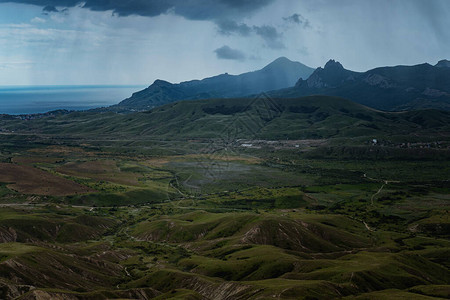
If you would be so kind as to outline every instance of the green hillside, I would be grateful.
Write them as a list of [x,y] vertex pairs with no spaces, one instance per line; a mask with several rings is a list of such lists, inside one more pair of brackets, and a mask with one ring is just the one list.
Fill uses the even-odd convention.
[[201,138],[226,138],[241,139],[282,139],[287,140],[350,137],[382,137],[390,135],[410,135],[413,131],[415,135],[424,135],[435,134],[450,129],[450,113],[443,111],[429,110],[394,113],[377,111],[341,98],[322,96],[314,96],[291,99],[273,99],[262,95],[253,99],[247,98],[183,101],[156,108],[147,112],[124,115],[109,113],[77,112],[23,122],[5,117],[1,119],[0,126],[7,130],[56,134],[71,134],[87,136],[97,135],[108,136],[124,136],[131,135],[136,138],[145,137],[176,139]]

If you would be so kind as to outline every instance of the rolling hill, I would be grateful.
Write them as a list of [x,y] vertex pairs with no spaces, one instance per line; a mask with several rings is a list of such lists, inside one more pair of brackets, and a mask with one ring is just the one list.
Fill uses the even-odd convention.
[[369,136],[406,135],[430,135],[450,131],[450,112],[434,110],[427,110],[403,112],[386,112],[378,111],[342,98],[326,96],[312,96],[288,99],[272,98],[262,95],[255,98],[214,99],[177,102],[158,107],[146,112],[126,114],[86,112],[62,113],[24,122],[19,119],[6,116],[0,119],[0,127],[8,131],[77,135],[85,137],[100,136],[121,137],[179,139],[201,138],[254,139],[289,140],[304,139],[342,138]]

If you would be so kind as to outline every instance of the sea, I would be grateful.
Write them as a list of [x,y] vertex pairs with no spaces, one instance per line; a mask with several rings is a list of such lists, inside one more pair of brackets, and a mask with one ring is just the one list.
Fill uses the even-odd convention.
[[145,88],[146,86],[137,85],[115,86],[98,85],[94,86],[0,86],[0,114],[14,114],[12,115],[26,114],[43,113],[55,110],[63,109],[70,110],[86,110],[94,108],[105,107],[116,104],[129,97],[134,93]]

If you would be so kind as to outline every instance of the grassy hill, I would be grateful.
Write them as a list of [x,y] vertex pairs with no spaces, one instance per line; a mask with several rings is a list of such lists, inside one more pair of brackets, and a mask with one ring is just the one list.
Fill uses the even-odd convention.
[[111,113],[78,112],[47,117],[24,122],[4,116],[0,121],[0,125],[4,130],[13,131],[91,136],[132,136],[136,138],[149,137],[171,139],[217,138],[222,139],[263,139],[286,140],[361,137],[382,137],[396,135],[427,135],[448,132],[450,128],[450,113],[445,111],[427,110],[396,113],[378,111],[341,98],[324,96],[313,96],[289,99],[270,98],[262,95],[253,99],[247,98],[183,101],[156,108],[146,112],[123,115]]

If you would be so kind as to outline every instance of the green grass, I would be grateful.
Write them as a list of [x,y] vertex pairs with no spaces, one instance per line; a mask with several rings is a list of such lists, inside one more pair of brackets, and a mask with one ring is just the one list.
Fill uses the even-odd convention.
[[4,244],[0,244],[0,261],[5,261],[3,260],[14,258],[14,257],[28,254],[34,252],[42,251],[42,249],[38,247],[30,245],[28,245],[20,243],[2,243]]
[[366,293],[362,295],[354,297],[355,296],[350,296],[343,299],[348,299],[369,300],[388,300],[392,299],[395,300],[412,299],[425,300],[440,299],[444,298],[438,298],[411,292],[394,289],[388,289],[390,290],[380,291],[376,292]]
[[[449,117],[447,113],[436,111],[426,111],[410,113],[389,113],[376,111],[340,98],[321,96],[312,96],[295,99],[271,99],[278,106],[268,105],[263,111],[251,98],[222,100],[218,99],[179,102],[156,108],[148,112],[123,115],[111,113],[96,114],[92,112],[77,112],[65,115],[44,118],[28,122],[26,128],[20,121],[4,118],[0,119],[2,127],[9,130],[58,134],[93,136],[103,135],[128,136],[144,136],[163,137],[167,139],[188,138],[215,138],[226,127],[233,128],[233,138],[248,138],[248,136],[266,139],[300,139],[363,136],[379,138],[395,134],[405,135],[413,131],[417,134],[435,134],[439,131],[448,130]],[[220,105],[229,107],[250,105],[247,110],[233,114],[207,113],[208,109]],[[313,113],[298,113],[297,108],[304,111],[303,107],[316,108]],[[413,120],[422,119],[422,126]],[[426,122],[430,126],[423,126]]]
[[[446,114],[423,112],[398,114],[378,112],[335,98],[313,97],[281,101],[282,107],[276,119],[266,119],[253,108],[247,110],[250,114],[229,114],[233,107],[244,104],[243,99],[230,99],[223,108],[215,108],[219,100],[186,102],[155,109],[148,113],[121,115],[107,113],[99,115],[81,112],[23,123],[16,120],[0,119],[0,126],[16,130],[21,134],[5,136],[0,142],[1,160],[34,165],[44,170],[94,188],[98,192],[64,197],[26,196],[12,191],[4,184],[0,184],[0,239],[15,243],[0,243],[0,298],[31,297],[31,293],[17,287],[31,285],[53,297],[83,297],[90,299],[153,297],[157,299],[273,299],[330,299],[342,297],[361,299],[448,298],[449,262],[448,217],[449,203],[448,122]],[[231,122],[233,130],[227,136],[234,145],[225,145],[221,130]],[[257,135],[249,135],[248,125],[255,121],[261,125]],[[243,142],[253,143],[261,148],[240,147]],[[419,143],[408,148],[399,148],[400,143]],[[423,117],[423,125],[411,121],[413,117]],[[376,146],[370,144],[371,138],[377,138],[381,143]],[[301,138],[316,139],[312,141],[292,141]]]

